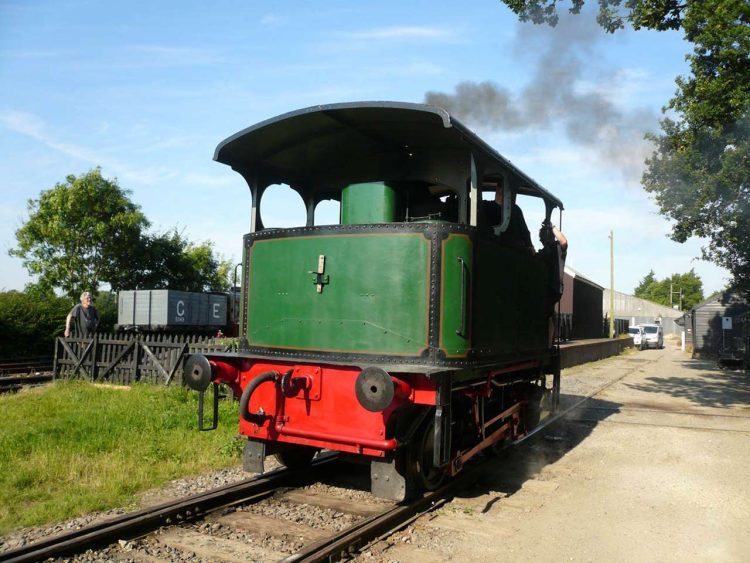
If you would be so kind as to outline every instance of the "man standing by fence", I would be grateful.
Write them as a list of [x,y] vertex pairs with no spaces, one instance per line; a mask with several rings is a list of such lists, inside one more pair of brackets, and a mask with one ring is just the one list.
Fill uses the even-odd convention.
[[93,337],[99,322],[99,318],[97,310],[92,304],[92,300],[90,292],[83,292],[80,297],[80,304],[76,304],[67,316],[64,337],[69,337],[71,333],[71,320],[75,318],[76,330],[77,337],[89,338]]

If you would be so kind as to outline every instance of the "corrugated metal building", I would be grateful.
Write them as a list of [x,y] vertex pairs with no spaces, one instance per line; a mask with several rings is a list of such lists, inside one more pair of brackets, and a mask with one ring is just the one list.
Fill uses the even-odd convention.
[[[614,291],[614,318],[627,320],[629,325],[652,324],[658,324],[662,326],[665,334],[680,334],[683,328],[674,322],[683,316],[683,312],[678,310],[624,293]],[[603,294],[603,307],[605,312],[609,311],[610,290],[605,288]]]
[[686,318],[692,326],[693,358],[708,357],[718,357],[725,348],[742,344],[747,333],[745,325],[747,318],[746,314],[750,308],[747,301],[738,292],[730,291],[714,294],[706,300],[692,309]]

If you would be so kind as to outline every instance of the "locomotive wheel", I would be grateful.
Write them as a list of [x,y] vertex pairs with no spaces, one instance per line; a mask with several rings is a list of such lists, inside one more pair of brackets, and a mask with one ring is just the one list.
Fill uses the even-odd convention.
[[434,438],[434,423],[428,419],[428,423],[422,426],[420,430],[416,433],[408,448],[406,457],[408,476],[420,490],[434,491],[445,481],[445,474],[440,468],[433,466]]
[[309,466],[313,458],[317,452],[317,449],[304,446],[297,446],[291,445],[283,447],[283,449],[275,454],[276,460],[281,464],[290,469],[302,469]]

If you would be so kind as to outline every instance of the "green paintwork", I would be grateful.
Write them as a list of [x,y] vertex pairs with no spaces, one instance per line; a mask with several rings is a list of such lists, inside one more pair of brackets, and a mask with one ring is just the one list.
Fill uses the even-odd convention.
[[[440,234],[441,224],[424,224],[424,232],[381,232],[378,228],[353,232],[309,232],[304,235],[291,235],[291,231],[279,230],[254,241],[246,252],[245,266],[248,277],[242,291],[248,296],[248,313],[245,323],[248,346],[303,353],[321,351],[421,358],[432,341],[442,354],[421,360],[426,363],[462,361],[491,357],[519,360],[536,357],[548,347],[548,318],[546,308],[549,268],[542,255],[532,255],[524,250],[504,244],[502,238],[479,234],[476,230]],[[436,302],[430,306],[431,267],[436,267]],[[437,241],[440,260],[431,266],[431,244],[428,233]],[[437,317],[437,334],[431,335],[428,317],[431,309]],[[465,332],[460,334],[462,291],[465,296]],[[320,254],[326,256],[323,276],[316,276]],[[466,285],[462,288],[461,256],[466,264]],[[320,294],[317,290],[316,281],[323,282]],[[398,225],[389,225],[387,229],[399,229]]]
[[394,189],[383,182],[369,182],[350,185],[343,189],[341,203],[341,224],[363,224],[390,223],[396,221],[397,195]]
[[[419,355],[427,345],[430,259],[430,242],[420,233],[403,234],[321,235],[265,239],[254,242],[248,254],[249,282],[249,313],[247,321],[247,335],[250,346],[397,355]],[[329,280],[318,294],[314,280],[320,254],[326,257],[324,274]]]
[[[466,355],[470,348],[471,320],[471,290],[473,262],[473,254],[471,241],[467,235],[450,235],[443,243],[442,255],[443,259],[441,284],[442,288],[441,302],[440,347],[448,357],[461,357]],[[456,333],[461,330],[462,324],[461,312],[462,298],[465,306],[463,324],[465,330],[461,334]],[[465,261],[465,271],[460,261],[459,257]],[[464,277],[463,295],[462,293],[462,276]]]

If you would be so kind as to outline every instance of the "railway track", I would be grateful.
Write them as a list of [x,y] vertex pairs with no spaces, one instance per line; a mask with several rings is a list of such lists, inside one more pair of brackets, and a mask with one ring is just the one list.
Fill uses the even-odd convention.
[[51,357],[41,357],[22,359],[17,359],[9,361],[0,361],[0,377],[18,376],[27,375],[32,375],[36,373],[42,373],[51,372],[53,367],[54,359]]
[[47,383],[53,380],[53,374],[51,373],[41,373],[29,375],[1,376],[0,379],[0,393],[16,392],[25,387],[31,387]]
[[[167,560],[188,558],[197,561],[272,561],[301,562],[339,560],[449,500],[472,476],[469,470],[439,490],[408,503],[398,504],[374,498],[363,491],[311,484],[332,473],[342,473],[336,454],[326,454],[313,461],[312,470],[303,473],[282,468],[245,481],[124,515],[15,549],[0,553],[0,562],[25,562],[64,558],[99,548],[105,548],[98,559],[106,560],[115,556],[105,546],[115,544],[114,550],[128,558],[128,552],[136,558],[143,557]],[[314,520],[327,521],[329,529],[313,526]]]
[[[349,498],[350,490],[338,497],[327,487],[323,492],[296,488],[321,478],[322,474],[333,469],[335,459],[317,460],[313,472],[304,477],[286,470],[280,470],[241,483],[125,515],[0,554],[0,562],[23,562],[65,558],[84,553],[83,560],[107,560],[124,557],[128,560],[138,560],[143,557],[153,560],[230,561],[281,561],[289,562],[334,561],[349,558],[359,550],[401,528],[420,516],[445,504],[470,483],[480,466],[469,468],[441,489],[409,503],[396,504],[369,498],[363,503],[364,492]],[[341,529],[325,530],[300,517],[299,513],[311,513],[314,519],[346,523]],[[92,554],[89,550],[105,548]]]
[[53,357],[41,357],[39,358],[21,359],[10,361],[6,361],[0,362],[0,393],[15,392],[25,387],[34,386],[46,383],[53,379]]
[[281,469],[237,483],[126,514],[75,530],[61,534],[21,547],[0,553],[0,562],[28,562],[68,556],[88,550],[102,547],[114,542],[136,538],[161,527],[183,522],[190,522],[204,517],[214,511],[231,507],[241,504],[257,502],[272,495],[285,487],[298,486],[316,478],[322,470],[327,469],[337,460],[332,456],[322,456],[313,462],[311,471],[304,477],[301,472]]
[[[0,553],[0,562],[21,562],[66,557],[92,549],[105,548],[99,559],[124,558],[128,559],[212,561],[332,561],[344,559],[407,525],[411,521],[451,500],[457,492],[475,482],[483,463],[469,464],[461,474],[439,490],[408,503],[395,504],[371,497],[364,484],[359,490],[345,483],[343,488],[321,484],[333,476],[347,473],[335,454],[326,454],[314,460],[310,471],[300,472],[282,468],[242,482],[124,515],[15,549]],[[558,421],[565,420],[590,399],[626,377],[639,366],[603,384],[545,421],[525,437],[507,446],[515,446],[539,436]]]

